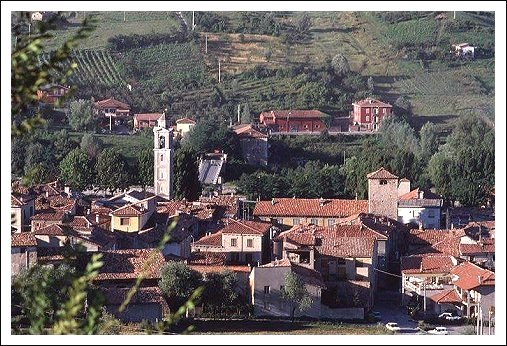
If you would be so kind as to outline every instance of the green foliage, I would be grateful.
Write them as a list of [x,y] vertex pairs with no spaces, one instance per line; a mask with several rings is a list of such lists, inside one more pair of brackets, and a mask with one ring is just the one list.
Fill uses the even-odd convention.
[[145,149],[140,152],[137,160],[137,164],[139,176],[139,180],[142,186],[151,186],[154,181],[154,158],[153,151],[149,149]]
[[166,295],[171,311],[174,311],[190,298],[192,294],[201,284],[201,274],[191,269],[185,264],[181,262],[168,262],[161,270],[161,279],[159,282],[159,286],[162,292]]
[[95,168],[97,176],[96,182],[99,187],[103,189],[107,189],[114,193],[116,190],[128,188],[130,181],[130,175],[128,169],[128,165],[123,155],[113,148],[105,149],[99,154]]
[[59,177],[62,179],[63,183],[70,186],[72,190],[79,191],[85,190],[92,185],[94,174],[91,162],[88,156],[80,149],[74,149],[60,162],[59,167],[60,173]]
[[80,146],[81,151],[82,151],[87,154],[90,159],[96,159],[103,147],[103,144],[99,137],[92,135],[94,134],[88,133],[84,133],[81,139]]
[[243,33],[256,34],[270,35],[277,36],[280,34],[281,27],[280,23],[276,20],[274,12],[256,12],[251,11],[247,12],[241,12],[240,21],[235,31]]
[[420,154],[422,162],[427,165],[432,155],[437,152],[439,143],[438,142],[438,135],[436,126],[430,122],[426,122],[422,127],[420,131],[420,146],[421,154]]
[[71,151],[77,147],[77,143],[71,139],[68,133],[65,129],[61,130],[54,135],[55,157],[57,161],[61,160]]
[[121,331],[122,325],[121,321],[114,317],[113,315],[106,312],[103,312],[97,328],[97,334],[102,335],[119,335]]
[[12,135],[19,135],[30,131],[34,128],[40,126],[45,122],[39,113],[31,114],[27,111],[37,104],[37,91],[43,86],[50,83],[65,84],[77,66],[71,59],[72,50],[77,44],[78,40],[85,38],[93,28],[89,25],[89,21],[85,19],[77,32],[59,48],[52,52],[47,61],[41,62],[39,57],[43,50],[43,43],[52,37],[47,31],[48,25],[39,25],[39,31],[27,36],[23,31],[30,21],[30,12],[15,12],[16,19],[12,35],[16,37],[16,45],[11,54],[11,114],[13,123],[12,130]]
[[342,54],[338,54],[333,57],[333,58],[331,62],[332,67],[334,71],[337,76],[342,76],[347,75],[350,71],[350,67],[347,58]]
[[93,128],[95,124],[95,113],[94,103],[89,100],[81,100],[70,102],[70,109],[68,115],[69,125],[75,130],[84,130]]
[[30,166],[25,174],[21,180],[23,185],[30,187],[35,185],[40,184],[46,183],[53,180],[56,178],[56,174],[54,170],[49,168],[45,165],[39,163],[34,165]]
[[205,304],[206,308],[211,310],[214,316],[218,312],[222,312],[226,309],[234,306],[239,303],[238,284],[238,280],[236,274],[231,271],[224,271],[219,273],[208,273],[204,282],[204,289],[202,298],[202,302]]
[[282,299],[286,300],[290,307],[290,317],[293,322],[296,309],[302,312],[310,308],[313,303],[309,293],[306,288],[304,283],[300,276],[296,274],[291,271],[285,275],[284,282],[284,288],[281,292]]
[[188,147],[197,154],[202,154],[212,152],[215,150],[222,150],[233,157],[237,158],[241,157],[241,148],[239,142],[239,140],[232,130],[226,127],[225,124],[210,120],[204,120],[197,123],[191,130],[188,136],[182,141],[183,145]]
[[480,205],[486,197],[490,188],[495,185],[495,139],[494,128],[482,117],[467,116],[460,119],[444,145],[440,146],[438,152],[432,156],[428,166],[429,175],[438,192],[449,200],[458,201],[465,205],[476,206]]
[[196,28],[200,31],[209,32],[224,32],[228,30],[228,18],[220,15],[214,12],[207,11],[205,12],[197,11],[194,13],[195,17]]
[[193,201],[197,200],[201,192],[201,186],[198,178],[199,176],[197,158],[197,154],[191,149],[187,147],[182,147],[176,151],[175,158],[175,169],[174,184],[175,198],[179,200],[184,198],[189,201]]

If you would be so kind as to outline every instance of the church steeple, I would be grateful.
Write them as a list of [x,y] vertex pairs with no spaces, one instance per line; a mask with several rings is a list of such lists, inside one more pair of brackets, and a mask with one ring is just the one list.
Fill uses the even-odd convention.
[[170,122],[166,109],[162,115],[157,121],[157,126],[153,128],[154,134],[154,184],[155,194],[169,199],[173,199],[173,164],[174,158],[173,135],[173,128],[169,126]]

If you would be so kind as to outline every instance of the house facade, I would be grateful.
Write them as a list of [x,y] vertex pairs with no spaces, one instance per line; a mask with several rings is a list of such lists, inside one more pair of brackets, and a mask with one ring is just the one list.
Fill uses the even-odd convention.
[[29,229],[31,222],[31,218],[35,212],[35,200],[32,196],[22,195],[14,196],[16,195],[11,194],[11,227],[14,232],[19,232],[26,231]]
[[241,125],[233,129],[240,141],[243,159],[249,164],[255,166],[267,166],[268,162],[268,136],[255,129],[250,125]]
[[368,201],[364,200],[319,199],[283,198],[275,198],[270,201],[260,201],[256,203],[253,213],[254,217],[264,221],[272,222],[274,224],[288,226],[313,224],[320,226],[331,226],[343,218],[360,213],[367,212],[368,205]]
[[98,115],[105,118],[109,124],[109,130],[112,130],[112,126],[116,126],[126,124],[129,116],[130,116],[130,106],[127,104],[117,100],[113,98],[107,98],[109,99],[102,100],[95,102],[96,111]]
[[269,262],[270,258],[270,235],[271,225],[270,223],[250,221],[245,220],[225,219],[226,225],[216,233],[205,236],[192,244],[192,252],[215,252],[226,253],[226,263],[260,264]]
[[367,175],[368,183],[368,212],[375,215],[384,216],[396,220],[398,215],[398,191],[399,181],[398,177],[382,167],[380,169]]
[[162,115],[162,113],[140,113],[138,114],[134,114],[133,121],[133,129],[136,130],[140,130],[146,128],[152,128],[156,126],[157,125],[157,121]]
[[189,118],[183,118],[176,120],[176,130],[179,134],[181,137],[185,137],[196,124],[197,123],[193,120]]
[[134,232],[140,232],[147,223],[150,218],[156,210],[155,197],[153,196],[142,200],[126,204],[116,209],[110,213],[111,219],[111,231]]
[[318,110],[272,110],[274,111],[261,112],[259,116],[259,123],[267,127],[272,132],[292,133],[299,132],[321,132],[327,129],[328,127],[327,123],[331,123],[331,116]]
[[399,197],[398,206],[398,221],[405,224],[411,224],[421,226],[426,229],[440,229],[441,225],[440,218],[441,220],[441,211],[443,204],[443,198],[428,191],[427,192],[417,188]]
[[254,316],[283,316],[290,317],[291,311],[290,303],[284,300],[281,293],[284,287],[286,275],[291,272],[299,276],[303,281],[312,301],[311,306],[306,310],[300,313],[296,308],[295,316],[307,316],[317,318],[321,318],[321,301],[322,289],[326,287],[321,277],[320,273],[312,269],[295,264],[286,259],[272,262],[268,264],[253,268],[249,278],[250,283],[251,303],[254,308]]
[[392,114],[392,105],[372,98],[366,98],[366,99],[355,102],[352,104],[353,108],[352,115],[351,113],[353,124],[357,125],[361,128],[374,131],[378,129],[383,118]]
[[34,235],[30,232],[11,233],[11,276],[13,277],[18,275],[20,271],[30,268],[37,263],[37,241]]
[[62,85],[56,84],[51,84],[41,87],[37,92],[37,99],[41,102],[53,105],[62,100],[70,91],[70,87]]

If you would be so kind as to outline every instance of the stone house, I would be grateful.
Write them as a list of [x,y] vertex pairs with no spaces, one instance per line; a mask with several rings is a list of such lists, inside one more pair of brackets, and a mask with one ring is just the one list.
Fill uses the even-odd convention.
[[11,234],[11,276],[13,277],[18,275],[20,271],[30,268],[37,263],[37,241],[35,237],[32,233],[28,232],[20,232]]

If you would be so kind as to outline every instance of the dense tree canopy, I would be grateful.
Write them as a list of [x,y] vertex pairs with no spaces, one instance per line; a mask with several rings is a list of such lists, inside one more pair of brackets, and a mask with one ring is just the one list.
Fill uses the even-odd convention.
[[63,182],[65,184],[70,186],[72,190],[82,191],[91,186],[93,182],[94,175],[93,168],[89,159],[85,153],[79,149],[74,149],[60,162],[59,166],[60,174],[59,176]]
[[159,286],[162,292],[166,295],[170,309],[174,309],[180,306],[189,299],[192,294],[201,284],[201,274],[193,270],[182,262],[168,262],[161,270],[161,278],[159,282]]
[[287,301],[290,307],[290,314],[291,320],[294,320],[294,317],[296,309],[302,312],[306,310],[311,307],[312,301],[310,295],[305,286],[304,282],[299,275],[292,272],[286,274],[284,281],[284,286],[281,292],[282,298]]
[[74,101],[70,103],[70,109],[68,115],[69,125],[75,130],[83,130],[92,129],[95,124],[95,112],[94,103],[90,100],[81,100]]
[[188,147],[183,147],[176,151],[174,171],[175,171],[174,177],[175,199],[184,199],[191,201],[197,200],[201,192],[201,186],[199,180],[197,157],[196,153]]
[[102,189],[107,189],[114,193],[116,190],[128,188],[131,179],[128,165],[123,155],[113,148],[107,148],[102,151],[97,158],[96,169],[97,178],[96,181],[97,185]]

